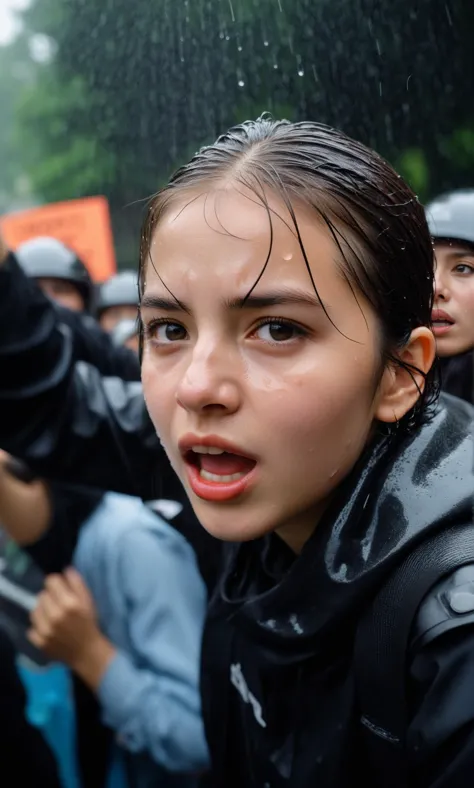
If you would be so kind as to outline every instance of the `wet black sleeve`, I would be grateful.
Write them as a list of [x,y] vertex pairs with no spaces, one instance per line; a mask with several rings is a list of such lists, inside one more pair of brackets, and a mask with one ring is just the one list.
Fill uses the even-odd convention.
[[128,381],[140,381],[140,367],[137,354],[128,348],[115,346],[109,335],[103,331],[96,321],[92,317],[82,315],[61,307],[53,305],[57,312],[59,321],[68,326],[72,332],[73,354],[75,360],[82,360],[96,367],[103,376],[116,376]]
[[183,493],[154,431],[146,411],[140,383],[123,381],[119,378],[103,378],[95,367],[74,360],[74,346],[70,329],[59,322],[56,312],[38,290],[23,274],[14,258],[10,258],[0,269],[0,447],[23,460],[40,476],[137,495],[149,499],[163,497],[179,500]]
[[6,634],[0,628],[0,728],[2,784],[12,784],[20,786],[46,786],[50,788],[60,788],[61,784],[55,759],[49,747],[38,730],[26,720],[26,694],[16,669],[14,649]]
[[460,398],[474,405],[474,351],[470,351],[458,356],[442,359],[440,364],[442,389],[447,393]]
[[38,567],[46,574],[61,572],[72,564],[73,557],[82,525],[92,514],[101,501],[104,493],[97,488],[89,488],[55,482],[49,482],[49,488],[52,510],[52,517],[49,529],[37,542],[23,548],[32,558]]
[[[0,318],[5,344],[4,351],[13,341],[13,348],[21,335],[23,352],[27,352],[27,345],[31,348],[41,347],[47,337],[52,339],[55,325],[62,324],[69,328],[71,336],[71,350],[74,361],[84,361],[97,367],[100,373],[105,376],[118,376],[125,380],[136,381],[140,380],[140,369],[137,356],[132,350],[122,347],[116,347],[108,334],[104,332],[93,318],[70,310],[55,304],[45,297],[35,283],[24,274],[19,265],[14,254],[10,254],[9,258],[0,274],[1,286],[0,301],[3,313]],[[35,328],[35,333],[28,337],[25,330],[29,327]],[[20,336],[20,318],[22,323]]]
[[[411,721],[408,733],[408,748],[413,761],[413,784],[420,788],[467,788],[472,786],[474,770],[474,582],[474,571],[470,566],[457,571],[450,580],[444,581],[437,594],[425,603],[420,615],[425,618],[423,635],[418,638],[418,644],[412,656],[410,667],[410,694],[412,698]],[[454,607],[458,606],[459,612],[449,606],[452,598]]]

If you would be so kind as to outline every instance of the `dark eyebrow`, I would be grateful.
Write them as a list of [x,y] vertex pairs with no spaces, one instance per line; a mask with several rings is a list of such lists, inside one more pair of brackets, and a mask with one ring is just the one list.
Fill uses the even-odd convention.
[[[438,248],[441,247],[445,248],[447,254],[450,258],[459,259],[463,258],[467,256],[472,258],[474,255],[474,246],[470,246],[469,244],[464,245],[460,243],[452,246],[444,246],[444,244],[439,244]],[[437,247],[435,244],[435,255],[436,257]]]
[[462,250],[457,250],[450,253],[450,256],[456,259],[461,259],[467,257],[474,257],[474,249],[472,248],[466,247],[461,251]]
[[[225,306],[229,309],[260,309],[274,306],[299,305],[322,308],[321,302],[317,296],[302,290],[284,288],[274,291],[258,295],[252,294],[248,296],[238,297],[225,302]],[[165,297],[161,297],[150,294],[143,296],[140,306],[141,309],[151,308],[169,312],[182,312],[191,313],[191,309],[183,302]],[[325,303],[325,309],[330,310],[330,306]]]
[[258,294],[252,294],[247,297],[233,299],[226,303],[226,306],[231,309],[239,309],[241,308],[254,309],[264,308],[273,306],[292,305],[300,305],[321,308],[322,304],[317,295],[301,290],[284,288],[267,293]]
[[141,299],[139,308],[142,310],[147,308],[171,312],[185,312],[190,313],[190,309],[183,303],[171,298],[156,296],[152,294],[144,295]]

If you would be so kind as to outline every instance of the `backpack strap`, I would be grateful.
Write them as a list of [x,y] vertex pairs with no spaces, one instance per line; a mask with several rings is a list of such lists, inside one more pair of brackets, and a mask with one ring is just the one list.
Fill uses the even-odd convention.
[[408,555],[394,571],[367,609],[358,625],[355,641],[355,671],[356,691],[361,715],[360,719],[364,741],[367,748],[375,785],[385,788],[405,788],[408,784],[408,760],[404,755],[407,724],[406,671],[411,632],[418,608],[432,587],[446,575],[458,568],[474,561],[474,527],[470,524],[443,530],[425,540]]

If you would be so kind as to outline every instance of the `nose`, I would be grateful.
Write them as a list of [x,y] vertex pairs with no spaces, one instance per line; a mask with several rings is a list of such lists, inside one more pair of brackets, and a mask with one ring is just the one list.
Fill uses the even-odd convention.
[[445,274],[440,267],[441,266],[436,266],[435,273],[435,301],[445,301],[449,300],[450,294],[449,289],[449,285]]
[[178,404],[187,411],[199,414],[208,413],[219,415],[229,415],[235,412],[240,407],[241,394],[236,363],[224,346],[206,347],[198,343],[193,350],[193,355],[178,387],[176,396]]

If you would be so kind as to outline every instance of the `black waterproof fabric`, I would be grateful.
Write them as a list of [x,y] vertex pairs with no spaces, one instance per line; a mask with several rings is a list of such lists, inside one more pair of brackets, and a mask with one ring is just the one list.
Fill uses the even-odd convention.
[[474,405],[474,349],[466,353],[451,357],[441,359],[441,381],[442,389],[447,393],[459,397]]
[[108,333],[104,332],[96,321],[92,317],[74,312],[58,305],[54,305],[60,321],[69,327],[72,333],[74,345],[74,354],[77,360],[83,360],[95,366],[106,376],[118,376],[124,380],[133,381],[140,380],[140,367],[137,354],[129,348],[117,345]]
[[[41,311],[44,301],[48,301],[48,306],[44,310],[44,314],[49,316],[50,320],[59,321],[70,329],[72,338],[72,350],[75,360],[82,360],[96,366],[104,376],[118,376],[125,380],[140,380],[140,367],[136,353],[128,348],[116,346],[110,337],[91,316],[73,311],[53,302],[49,302],[37,285],[34,279],[28,278],[22,269],[12,281],[16,283],[16,287],[21,288],[24,303],[22,310],[23,316],[33,316],[37,310]],[[6,265],[14,270],[20,267],[13,252]],[[32,337],[32,348],[36,343]],[[9,309],[10,315],[14,313]]]
[[[474,487],[473,408],[458,400],[443,396],[434,419],[409,439],[397,434],[376,437],[345,482],[298,558],[275,536],[225,548],[226,565],[211,602],[203,649],[202,684],[206,729],[212,752],[215,788],[348,788],[358,784],[375,787],[370,764],[362,742],[358,702],[354,686],[353,645],[358,620],[396,564],[430,533],[472,521],[472,496]],[[34,320],[27,326],[18,322],[15,336],[2,337],[4,294],[16,288],[12,269],[0,272],[0,364],[7,363],[9,390],[0,387],[0,445],[50,473],[150,498],[152,485],[171,482],[169,465],[148,419],[139,387],[116,380],[102,380],[98,372],[85,364],[72,365],[71,339],[38,312],[35,317],[38,325],[43,321],[42,341],[36,344],[37,361],[27,376],[19,356],[28,357],[28,336],[35,335]],[[410,784],[423,788],[451,788],[471,785],[474,759],[474,625],[467,611],[446,610],[459,627],[419,633],[408,656],[407,683],[410,711],[408,736]],[[13,361],[12,345],[21,350]]]
[[25,715],[26,707],[26,694],[16,668],[14,647],[5,632],[0,627],[0,759],[2,771],[2,784],[20,786],[44,786],[50,788],[60,788],[61,784],[54,755],[38,730],[28,723]]
[[[439,529],[471,522],[473,482],[472,408],[456,400],[446,400],[434,420],[410,440],[383,439],[375,441],[341,488],[340,494],[296,560],[275,536],[234,547],[219,590],[211,602],[203,647],[202,687],[207,728],[216,771],[216,785],[239,786],[333,786],[374,785],[361,734],[360,713],[354,679],[353,646],[358,619],[392,569],[425,536]],[[410,710],[408,737],[411,783],[420,787],[469,786],[474,760],[474,620],[470,609],[459,615],[461,628],[422,639],[410,654],[407,669],[407,688]],[[227,719],[226,731],[218,720]]]

